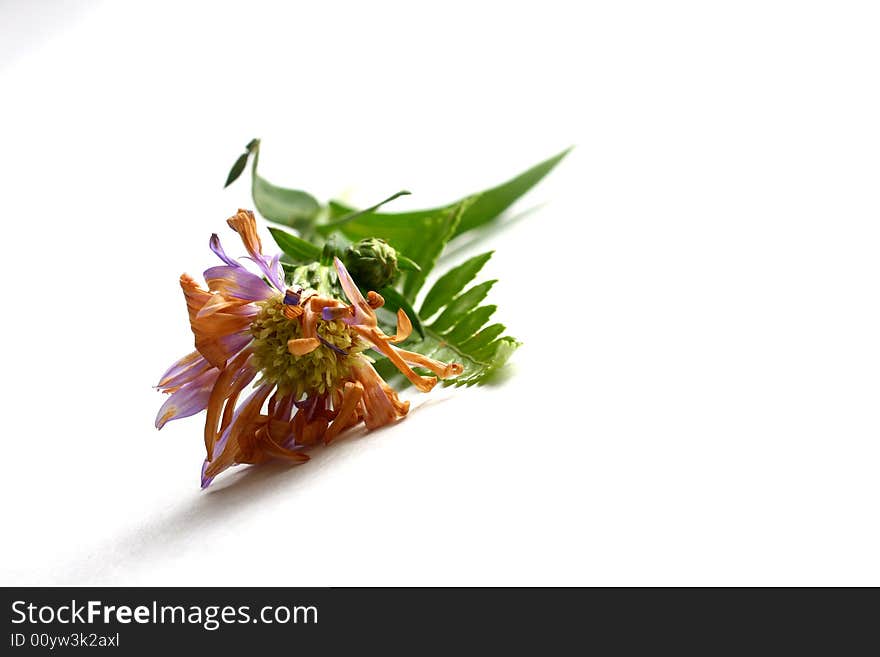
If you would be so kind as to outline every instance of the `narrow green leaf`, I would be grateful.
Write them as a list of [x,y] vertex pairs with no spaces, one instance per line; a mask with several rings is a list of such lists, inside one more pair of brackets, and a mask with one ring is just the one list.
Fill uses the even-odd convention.
[[[457,236],[486,224],[495,219],[539,182],[574,148],[571,147],[532,167],[526,171],[500,185],[467,197],[475,199],[463,214],[453,236]],[[396,219],[402,223],[418,224],[427,218],[433,216],[444,207],[401,213],[372,213],[372,217],[382,218],[389,221]],[[352,212],[352,208],[340,203],[335,202],[330,204],[331,216],[339,217]]]
[[420,316],[424,319],[428,319],[449,302],[473,279],[491,257],[494,252],[490,251],[476,256],[453,268],[437,280],[426,296],[420,310]]
[[384,205],[402,196],[412,194],[409,191],[403,190],[394,194],[374,205],[365,209],[351,212],[344,216],[329,223],[317,226],[316,231],[323,235],[327,235],[334,231],[339,229],[343,225],[352,221],[359,217],[373,212]]
[[439,256],[452,236],[460,220],[472,200],[466,199],[457,205],[441,213],[441,219],[437,222],[425,222],[425,232],[417,242],[409,245],[405,248],[397,247],[399,251],[404,251],[416,262],[420,269],[417,271],[407,272],[403,282],[403,295],[413,302],[424,283],[428,274],[434,267]]
[[246,152],[240,155],[230,170],[224,186],[225,189],[240,176],[246,165],[250,153],[246,151]]
[[285,231],[273,227],[269,227],[269,231],[275,241],[281,249],[293,262],[302,263],[308,263],[318,261],[321,257],[323,249],[303,239]]
[[496,218],[547,175],[570,151],[571,147],[558,154],[538,164],[505,183],[481,193],[462,218],[456,231],[456,236],[490,222]]
[[385,300],[385,308],[392,312],[396,312],[397,310],[402,308],[406,313],[412,324],[414,329],[422,339],[425,337],[424,328],[418,315],[408,300],[395,289],[389,286],[381,289],[379,293]]
[[244,169],[247,163],[247,160],[250,155],[259,144],[259,139],[251,139],[245,147],[245,152],[241,155],[239,157],[231,168],[224,186],[225,189],[240,176]]
[[[450,302],[436,320],[432,323],[431,328],[441,334],[446,332],[461,321],[465,321],[466,315],[478,305],[486,296],[491,288],[497,281],[491,280],[475,286],[458,296]],[[462,340],[470,337],[483,324],[479,324],[470,334],[464,336]]]

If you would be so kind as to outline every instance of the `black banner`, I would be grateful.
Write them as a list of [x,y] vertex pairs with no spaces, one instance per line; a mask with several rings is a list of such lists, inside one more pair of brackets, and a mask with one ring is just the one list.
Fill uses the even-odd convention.
[[262,648],[301,654],[332,654],[350,650],[415,655],[440,648],[457,653],[508,648],[539,654],[567,654],[601,646],[623,653],[647,648],[736,648],[759,652],[789,650],[797,643],[836,652],[860,645],[876,617],[875,593],[870,590],[769,589],[343,589],[252,588],[3,588],[5,630],[3,654],[95,650],[126,654],[152,654],[193,648],[205,654],[249,653]]

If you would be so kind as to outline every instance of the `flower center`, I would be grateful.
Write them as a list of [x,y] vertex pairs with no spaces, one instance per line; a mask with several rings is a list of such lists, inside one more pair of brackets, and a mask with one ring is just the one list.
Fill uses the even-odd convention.
[[317,348],[307,354],[296,356],[288,351],[288,340],[303,338],[301,317],[290,319],[285,316],[283,300],[280,295],[258,303],[261,309],[251,325],[250,330],[254,340],[252,346],[255,364],[265,380],[274,383],[283,394],[294,392],[297,399],[304,395],[322,394],[335,389],[343,378],[348,376],[355,358],[364,347],[346,324],[342,320],[326,321],[320,320],[317,325],[317,333],[322,342]]

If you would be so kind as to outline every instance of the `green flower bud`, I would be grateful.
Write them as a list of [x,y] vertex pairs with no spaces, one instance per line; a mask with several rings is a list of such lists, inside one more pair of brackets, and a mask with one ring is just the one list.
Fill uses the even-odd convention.
[[343,263],[358,284],[368,290],[378,290],[392,283],[398,272],[398,263],[396,250],[385,241],[377,238],[368,238],[355,243],[346,249],[343,259]]

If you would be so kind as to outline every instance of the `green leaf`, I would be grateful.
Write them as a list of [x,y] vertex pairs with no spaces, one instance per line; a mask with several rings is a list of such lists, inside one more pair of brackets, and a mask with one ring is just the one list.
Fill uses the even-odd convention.
[[398,264],[399,269],[405,271],[414,271],[418,272],[421,271],[421,267],[416,262],[405,256],[399,252],[397,252],[397,256]]
[[[482,306],[461,319],[457,327],[445,337],[436,333],[429,327],[426,328],[426,338],[421,342],[407,347],[431,357],[445,362],[455,361],[463,364],[464,370],[459,376],[445,380],[444,385],[467,386],[483,383],[495,372],[504,365],[512,354],[521,345],[517,340],[509,336],[499,337],[478,348],[474,349],[468,346],[469,339],[461,340],[461,335],[465,335],[474,330],[473,326],[485,321],[495,310],[495,306]],[[475,332],[470,335],[470,340],[477,336]]]
[[236,161],[231,168],[224,186],[225,189],[240,176],[246,166],[248,158],[260,142],[258,139],[252,139],[245,147],[245,151]]
[[283,252],[294,262],[308,263],[318,261],[322,254],[322,248],[292,234],[277,228],[269,227],[269,231],[275,241]]
[[259,150],[259,140],[254,140],[252,149],[254,154],[252,166],[252,196],[256,209],[265,219],[295,228],[302,232],[310,230],[321,211],[321,207],[317,200],[305,191],[279,187],[267,181],[258,174]]
[[571,147],[558,154],[538,164],[505,183],[481,193],[462,218],[456,231],[456,236],[490,222],[496,218],[547,175],[570,151]]
[[239,157],[231,168],[223,188],[227,187],[239,177],[243,171],[247,163],[250,153],[246,152],[239,156]]
[[[453,236],[457,236],[486,224],[497,218],[510,206],[539,182],[571,151],[571,147],[536,165],[508,181],[490,189],[471,195],[474,200],[462,215]],[[417,225],[441,211],[452,206],[402,213],[372,213],[371,217],[380,217],[390,221],[396,218],[399,222]],[[342,216],[352,212],[352,208],[339,203],[331,203],[331,216]]]
[[402,308],[406,313],[412,324],[415,331],[421,338],[425,337],[424,327],[418,315],[408,300],[401,295],[397,290],[389,286],[379,290],[379,294],[384,298],[385,302],[384,308],[395,313]]
[[432,317],[438,310],[450,302],[477,274],[491,257],[494,252],[490,251],[476,256],[453,268],[440,277],[425,297],[420,310],[420,316],[425,319]]

